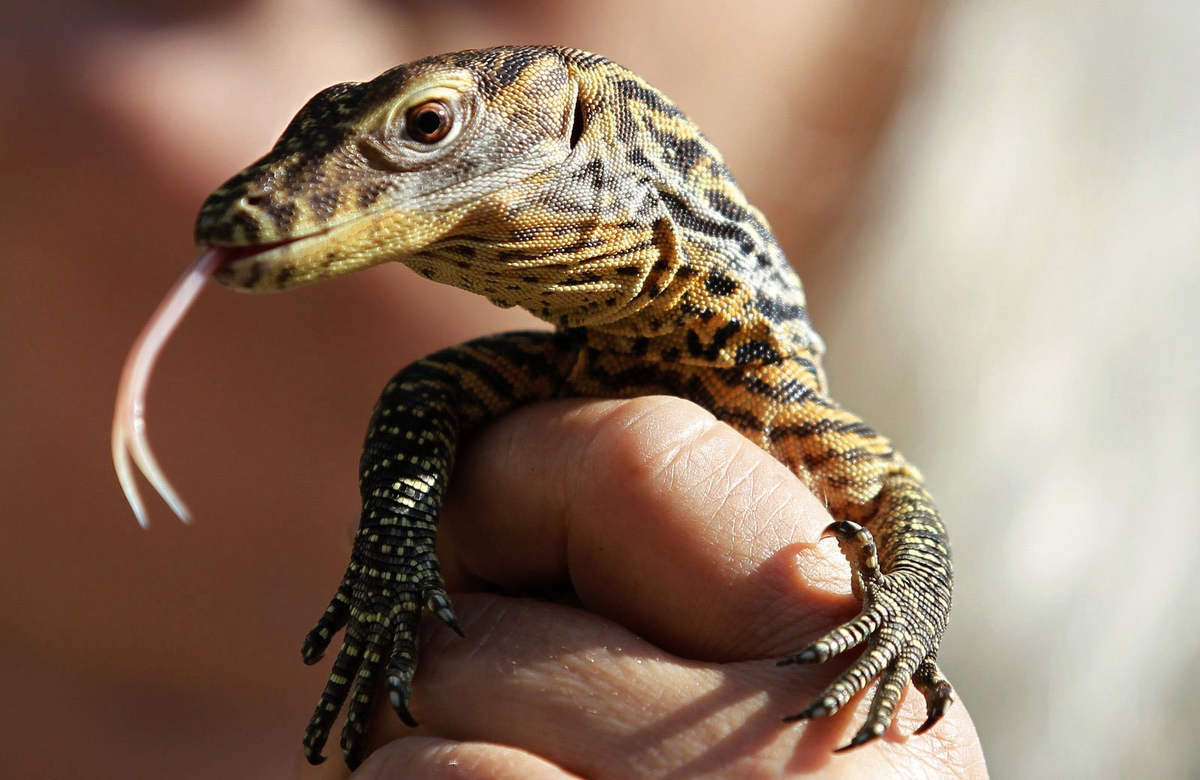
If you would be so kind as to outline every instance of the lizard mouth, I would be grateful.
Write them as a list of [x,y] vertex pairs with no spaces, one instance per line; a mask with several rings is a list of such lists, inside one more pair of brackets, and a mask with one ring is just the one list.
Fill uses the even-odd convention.
[[311,265],[316,252],[325,241],[332,228],[327,228],[300,236],[267,243],[246,245],[222,245],[218,243],[203,243],[197,248],[215,251],[217,264],[212,276],[217,283],[232,289],[246,291],[262,291],[281,290],[294,285],[293,280],[301,269]]
[[197,248],[202,250],[213,249],[218,252],[219,260],[218,271],[236,262],[259,255],[277,248],[291,244],[301,240],[306,237],[299,237],[261,244],[238,246],[201,245]]

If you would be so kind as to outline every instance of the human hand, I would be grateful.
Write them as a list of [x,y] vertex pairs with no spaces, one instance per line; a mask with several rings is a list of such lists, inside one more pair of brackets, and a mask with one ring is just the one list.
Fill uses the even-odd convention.
[[371,729],[379,746],[354,778],[721,778],[808,775],[824,777],[987,777],[976,729],[960,703],[927,735],[909,736],[925,717],[921,696],[908,695],[892,729],[872,745],[834,756],[866,714],[868,696],[831,718],[792,726],[779,719],[803,708],[846,663],[780,668],[773,663],[819,632],[857,613],[858,604],[849,594],[849,571],[834,542],[816,543],[830,518],[818,500],[780,463],[707,413],[679,399],[645,398],[631,401],[563,401],[525,408],[488,427],[463,449],[440,530],[439,552],[451,590],[479,591],[488,583],[510,591],[549,590],[570,584],[586,609],[474,592],[454,599],[465,642],[432,620],[423,626],[422,654],[411,707],[422,727],[408,731],[383,704]]

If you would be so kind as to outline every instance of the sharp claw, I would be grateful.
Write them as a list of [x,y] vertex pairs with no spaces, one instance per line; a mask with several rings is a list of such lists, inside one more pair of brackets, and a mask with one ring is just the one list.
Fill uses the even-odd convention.
[[777,666],[785,666],[795,664],[809,664],[820,663],[826,660],[828,656],[822,653],[815,647],[810,647],[792,656],[777,661]]
[[407,706],[411,692],[410,687],[399,676],[391,675],[387,678],[389,703],[402,721],[411,728],[416,728],[419,724],[411,714]]
[[348,573],[322,616],[315,625],[306,635],[302,644],[302,660],[307,665],[315,664],[323,657],[334,636],[347,625],[350,615],[349,601],[345,595],[350,579],[350,574]]
[[863,530],[862,526],[851,521],[840,521],[829,524],[821,533],[820,538],[836,537],[840,540],[847,540],[856,536],[859,532]]
[[864,726],[852,739],[848,744],[833,751],[836,753],[846,752],[850,750],[875,739],[882,735],[886,730],[886,726],[880,723],[872,723]]
[[322,660],[328,645],[322,646],[317,642],[313,642],[311,634],[304,640],[301,651],[303,664],[311,666]]
[[320,734],[314,735],[310,726],[310,730],[306,732],[304,743],[304,755],[307,762],[312,766],[316,766],[324,762],[327,758],[322,753],[323,748],[327,735]]
[[347,766],[352,772],[357,769],[362,762],[365,755],[365,727],[360,727],[352,731],[352,722],[348,721],[343,728],[341,744],[343,759]]
[[939,722],[946,712],[943,710],[935,714],[930,714],[921,726],[914,730],[913,735],[919,735],[927,731]]
[[926,660],[914,676],[913,683],[926,699],[927,719],[913,734],[922,734],[939,722],[956,700],[955,692],[949,681],[942,675],[934,660]]
[[427,597],[426,603],[428,609],[432,612],[445,624],[461,637],[465,638],[465,634],[459,625],[453,611],[451,603],[445,593],[441,592],[435,592]]
[[794,722],[827,716],[836,713],[839,708],[837,700],[830,696],[825,696],[813,702],[807,707],[799,713],[783,718],[783,722]]
[[460,637],[465,638],[465,633],[457,621],[456,617],[450,608],[446,608],[439,610],[435,613],[437,617]]
[[410,713],[406,707],[402,706],[395,709],[402,722],[410,728],[417,728],[420,724]]
[[938,700],[927,708],[927,718],[921,726],[913,732],[918,735],[924,733],[938,723],[944,716],[954,702],[954,696],[952,691],[949,694]]

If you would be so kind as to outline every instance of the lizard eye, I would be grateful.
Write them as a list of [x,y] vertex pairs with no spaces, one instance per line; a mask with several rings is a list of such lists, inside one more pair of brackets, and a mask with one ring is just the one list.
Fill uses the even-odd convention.
[[444,138],[449,132],[453,123],[452,117],[449,110],[445,104],[439,101],[429,101],[418,105],[408,110],[405,116],[405,127],[410,138],[421,144],[433,144]]

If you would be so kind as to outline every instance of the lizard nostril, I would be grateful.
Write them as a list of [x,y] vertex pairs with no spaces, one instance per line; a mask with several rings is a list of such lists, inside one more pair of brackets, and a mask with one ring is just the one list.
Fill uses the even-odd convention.
[[242,205],[248,207],[258,207],[264,204],[267,200],[267,196],[260,193],[258,194],[243,196],[241,200]]

